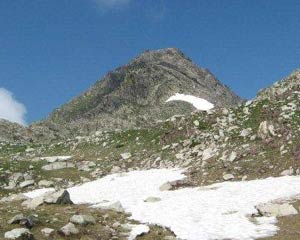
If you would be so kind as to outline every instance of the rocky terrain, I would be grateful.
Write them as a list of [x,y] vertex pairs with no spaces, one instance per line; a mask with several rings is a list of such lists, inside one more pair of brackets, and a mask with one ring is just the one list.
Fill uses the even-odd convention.
[[[0,231],[5,239],[71,239],[131,239],[133,232],[137,229],[137,239],[176,239],[175,233],[171,229],[153,224],[145,231],[138,232],[143,227],[126,213],[119,202],[104,208],[91,208],[87,205],[74,205],[67,189],[112,174],[137,170],[182,168],[186,177],[182,180],[169,182],[162,186],[161,190],[172,191],[224,182],[239,182],[283,176],[298,176],[300,172],[300,107],[299,103],[300,85],[300,73],[297,69],[290,76],[259,92],[257,97],[247,102],[242,102],[233,94],[231,99],[221,93],[224,86],[219,84],[209,72],[194,67],[194,73],[209,77],[210,87],[218,89],[215,96],[207,92],[205,96],[218,107],[206,112],[195,111],[187,114],[174,115],[175,111],[163,121],[154,122],[150,125],[134,128],[137,119],[133,120],[133,125],[118,125],[124,129],[104,129],[100,123],[98,131],[85,132],[66,139],[54,134],[52,143],[32,141],[16,141],[10,137],[2,140],[0,147],[1,170],[0,183]],[[254,217],[277,217],[280,230],[263,239],[299,239],[300,216],[299,211],[299,198],[255,206],[258,212],[248,217],[254,221]],[[114,82],[114,74],[124,74],[122,68],[109,75],[87,92],[55,112],[49,118],[54,122],[71,121],[75,123],[101,116],[101,103],[96,102],[95,88],[101,89],[112,81],[119,86],[123,84]],[[124,68],[136,69],[139,64],[147,64],[152,61],[160,61],[160,51],[152,53],[146,52]],[[182,59],[181,68],[192,63],[186,59],[177,50],[167,49],[168,54],[162,57],[165,62]],[[53,188],[54,192],[31,198],[22,193],[43,188]],[[140,105],[150,106],[154,116],[156,110],[151,108],[152,100],[157,97],[158,91],[139,93],[147,95],[155,94],[151,99],[146,99]],[[106,104],[119,113],[123,107],[117,107],[113,97]],[[158,71],[173,71],[174,66],[163,63]],[[90,99],[86,105],[90,110],[81,110],[78,106],[84,98]],[[204,92],[196,92],[191,88],[188,93],[203,97]],[[174,86],[172,92],[181,92],[179,86]],[[164,102],[171,90],[157,103]],[[134,101],[129,99],[122,94],[122,101]],[[226,99],[228,100],[224,106],[218,105]],[[181,103],[175,101],[173,104],[181,107]],[[147,201],[160,201],[153,197]],[[132,76],[139,76],[139,70],[135,70],[137,75]],[[137,89],[144,89],[139,84]],[[124,88],[118,87],[119,93]],[[19,128],[20,133],[25,129]],[[218,98],[223,100],[218,103]]]

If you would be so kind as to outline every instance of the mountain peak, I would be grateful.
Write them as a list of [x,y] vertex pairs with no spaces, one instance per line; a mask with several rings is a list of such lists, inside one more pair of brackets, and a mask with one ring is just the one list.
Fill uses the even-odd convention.
[[206,100],[217,107],[232,106],[241,102],[241,99],[228,88],[217,80],[208,70],[200,68],[196,65],[179,50],[175,48],[166,48],[157,50],[145,51],[126,65],[120,67],[106,75],[103,79],[99,81],[86,92],[61,107],[51,114],[48,121],[78,125],[87,124],[89,129],[105,129],[142,127],[160,120],[166,119],[174,115],[190,113],[195,109],[192,104],[180,101],[165,103],[169,98],[177,93],[184,94]]
[[180,61],[185,60],[192,61],[187,57],[186,57],[184,53],[180,50],[176,48],[162,48],[164,49],[152,50],[147,50],[142,53],[134,59],[131,63],[143,62],[150,63],[167,62],[171,63],[175,63],[176,61]]

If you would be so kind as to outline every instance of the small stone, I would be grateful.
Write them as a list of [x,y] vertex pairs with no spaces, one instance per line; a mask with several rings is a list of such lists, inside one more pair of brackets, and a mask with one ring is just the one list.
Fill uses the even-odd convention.
[[54,186],[54,182],[52,181],[44,180],[42,180],[38,182],[38,185],[41,187],[49,187]]
[[35,181],[34,183],[34,180],[28,180],[20,183],[20,187],[23,188],[28,187],[34,185]]
[[75,224],[83,225],[96,224],[96,221],[94,217],[89,215],[74,215],[70,218],[70,222],[74,223]]
[[79,230],[77,229],[73,223],[69,223],[63,227],[59,230],[59,233],[65,236],[68,236],[75,235],[79,234]]
[[242,177],[242,181],[246,181],[248,177],[248,175],[247,177],[246,175]]
[[197,127],[200,125],[200,124],[198,120],[196,120],[192,123]]
[[205,161],[213,157],[213,155],[214,157],[216,153],[215,149],[209,148],[208,148],[204,150],[202,154],[202,160]]
[[161,198],[157,197],[149,197],[145,199],[144,202],[156,202],[161,201]]
[[231,180],[235,178],[233,174],[224,174],[223,177],[224,180],[227,181]]
[[164,240],[176,240],[177,238],[173,236],[166,236],[165,235]]
[[233,153],[232,151],[228,158],[229,163],[230,162],[234,162],[235,161],[237,157],[237,153],[233,151]]
[[49,237],[53,235],[55,231],[54,229],[48,228],[43,228],[41,231],[41,232],[45,237]]
[[116,173],[121,172],[121,168],[118,166],[113,166],[111,170],[111,173]]
[[172,187],[171,183],[167,182],[168,183],[165,183],[159,187],[159,190],[162,191],[168,191],[172,189]]
[[294,169],[292,168],[285,170],[280,173],[281,176],[290,176],[294,174]]
[[240,136],[242,137],[246,137],[250,135],[251,134],[251,130],[253,129],[249,128],[246,128],[248,129],[244,129],[240,132]]
[[127,159],[131,158],[132,154],[131,156],[131,153],[127,153],[129,152],[125,153],[122,153],[121,156],[123,160],[127,160]]

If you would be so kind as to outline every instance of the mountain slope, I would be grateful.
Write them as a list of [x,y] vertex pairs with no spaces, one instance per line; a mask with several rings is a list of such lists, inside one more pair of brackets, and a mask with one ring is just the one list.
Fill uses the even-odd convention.
[[[38,239],[46,239],[41,233],[41,228],[48,227],[55,229],[54,238],[60,239],[59,230],[76,213],[93,215],[97,220],[96,225],[77,226],[80,232],[74,239],[85,237],[96,239],[98,234],[104,239],[125,239],[124,230],[114,222],[132,223],[124,213],[103,209],[98,213],[96,207],[91,211],[89,205],[76,205],[84,199],[93,199],[97,205],[102,201],[106,205],[110,196],[101,190],[103,184],[116,201],[117,194],[121,205],[111,204],[119,211],[122,204],[133,203],[135,212],[137,206],[134,201],[123,201],[120,192],[125,191],[127,197],[138,199],[138,207],[147,206],[140,213],[146,214],[135,219],[147,224],[147,216],[156,215],[151,220],[150,231],[139,238],[143,240],[172,238],[176,233],[180,238],[180,232],[173,228],[171,224],[159,221],[179,219],[177,226],[187,233],[193,232],[197,234],[194,239],[211,227],[211,229],[203,239],[221,238],[232,239],[232,230],[237,229],[235,239],[244,239],[249,236],[254,239],[274,240],[283,239],[299,240],[300,214],[296,212],[299,208],[300,154],[300,106],[299,102],[300,84],[300,72],[296,71],[288,77],[261,91],[256,98],[232,108],[218,108],[209,112],[197,112],[184,116],[178,116],[145,128],[125,129],[118,131],[99,131],[88,136],[77,136],[64,141],[59,140],[51,144],[26,142],[18,144],[5,143],[0,145],[0,157],[2,164],[2,174],[0,178],[0,212],[3,216],[0,220],[3,233],[15,227],[7,223],[17,213],[36,214],[42,221],[29,230]],[[70,187],[75,185],[75,205],[63,206],[37,201],[41,205],[33,209],[29,208],[33,202],[21,195],[12,194],[41,188],[46,186],[53,186],[57,189],[68,189],[69,193],[74,196]],[[150,192],[145,196],[142,191],[152,189],[151,185],[161,177],[165,178],[172,168],[183,169],[187,178],[181,180],[169,179],[165,184],[156,186],[157,192]],[[270,219],[267,211],[262,210],[265,206],[295,210],[284,217],[275,211]],[[162,171],[152,180],[145,169],[149,172]],[[128,182],[128,177],[138,173],[142,180],[135,178]],[[103,226],[110,231],[108,235],[103,235]],[[160,226],[169,226],[164,230],[154,225],[155,221]],[[223,192],[224,186],[230,186],[229,191]],[[219,235],[215,226],[221,226]],[[189,222],[195,214],[197,220]],[[242,232],[251,226],[252,231]],[[49,130],[56,127],[48,124]],[[277,223],[273,218],[280,216]],[[51,221],[53,215],[58,220]],[[103,178],[110,181],[102,183]],[[120,185],[124,181],[129,185]],[[273,231],[262,232],[261,229]],[[157,203],[161,206],[153,208]],[[117,173],[112,176],[107,176],[112,173]],[[166,212],[168,217],[162,217]],[[136,182],[141,188],[137,188]]]
[[158,50],[145,52],[126,65],[118,68],[114,71],[109,73],[102,79],[98,81],[87,91],[53,112],[50,116],[47,121],[58,123],[71,123],[83,127],[84,125],[91,130],[103,129],[126,128],[145,126],[158,120],[165,119],[177,114],[183,114],[191,112],[194,109],[192,105],[182,102],[175,102],[165,103],[168,98],[177,93],[189,94],[197,97],[204,98],[218,107],[223,106],[233,106],[243,101],[223,85],[207,70],[198,67],[179,50],[172,48]]

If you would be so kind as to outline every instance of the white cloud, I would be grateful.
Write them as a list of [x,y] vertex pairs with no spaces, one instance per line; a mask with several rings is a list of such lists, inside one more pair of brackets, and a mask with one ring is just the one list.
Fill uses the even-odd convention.
[[0,88],[0,118],[4,119],[24,125],[26,125],[25,116],[26,112],[26,107],[21,103],[16,100],[11,92],[3,88]]
[[96,3],[101,9],[114,8],[126,5],[132,0],[94,0]]

